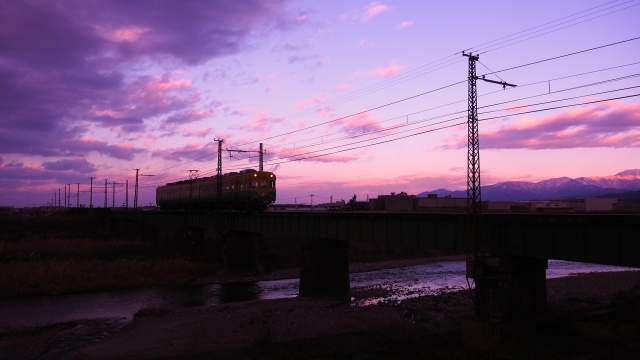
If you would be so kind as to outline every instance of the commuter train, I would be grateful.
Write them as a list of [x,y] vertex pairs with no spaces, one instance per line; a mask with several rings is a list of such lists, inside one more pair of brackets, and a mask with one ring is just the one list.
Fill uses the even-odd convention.
[[222,176],[222,189],[220,199],[218,199],[217,184],[217,176],[192,179],[169,183],[156,189],[156,204],[163,210],[191,209],[196,210],[221,209],[232,210],[261,210],[265,208],[276,200],[276,176],[273,172],[259,171],[250,168],[239,172],[231,172]]

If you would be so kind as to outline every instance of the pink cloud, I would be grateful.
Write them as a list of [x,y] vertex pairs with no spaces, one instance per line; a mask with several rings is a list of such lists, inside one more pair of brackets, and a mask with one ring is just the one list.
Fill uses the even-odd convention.
[[239,126],[240,129],[253,132],[258,132],[260,137],[264,137],[270,130],[272,125],[283,120],[283,117],[271,117],[267,112],[262,112],[255,115],[253,120],[245,122]]
[[370,132],[382,130],[382,126],[379,119],[371,115],[367,112],[359,114],[331,123],[332,126],[340,127],[341,131],[343,131],[351,135],[365,134]]
[[336,92],[343,92],[348,90],[352,87],[350,85],[346,84],[340,84],[336,86],[335,89]]
[[316,95],[312,95],[312,96],[294,105],[295,108],[303,108],[307,107],[311,105],[321,104],[326,102],[326,99],[320,97]]
[[322,152],[311,151],[305,148],[288,148],[279,150],[278,153],[279,158],[284,159],[288,159],[298,161],[306,161],[317,162],[332,163],[336,162],[341,163],[346,163],[359,159],[358,155],[351,153],[350,154],[342,153],[326,155]]
[[407,28],[413,25],[414,23],[414,21],[410,20],[405,20],[407,21],[402,21],[402,22],[398,24],[398,28],[401,29]]
[[367,22],[374,18],[376,16],[388,10],[389,10],[389,6],[376,2],[372,2],[364,7],[364,12],[362,15],[362,20],[363,22]]
[[128,26],[111,29],[107,30],[97,25],[96,31],[101,34],[107,39],[114,42],[134,42],[136,41],[151,29],[147,28],[133,26]]
[[211,110],[194,110],[192,111],[185,111],[168,117],[165,121],[165,123],[182,124],[194,122],[198,121],[214,116],[214,112]]
[[66,150],[63,153],[67,155],[82,156],[89,152],[94,151],[121,160],[132,160],[135,154],[147,151],[140,148],[135,148],[131,143],[115,144],[110,144],[106,141],[86,137],[82,139],[65,139],[60,142],[60,146]]
[[149,90],[165,91],[189,87],[192,83],[191,80],[185,79],[176,79],[166,75],[164,76],[157,76],[150,79],[145,85]]
[[352,74],[353,76],[360,77],[383,78],[394,75],[398,73],[403,70],[403,67],[393,62],[385,67],[381,67],[370,71],[358,71]]
[[[168,160],[180,161],[186,159],[192,160],[193,159],[199,159],[204,158],[212,153],[211,148],[202,145],[206,145],[200,142],[199,142],[197,143],[189,143],[185,145],[179,147],[162,149],[156,150],[152,152],[152,157],[159,157]],[[208,158],[203,161],[210,161],[210,159]]]
[[[626,104],[615,102],[566,111],[559,114],[539,119],[531,117],[523,117],[514,122],[494,130],[484,130],[479,132],[481,147],[485,149],[515,149],[519,148],[536,149],[594,148],[599,147],[624,148],[640,148],[640,104]],[[440,148],[462,148],[467,146],[466,135],[455,135],[444,140],[446,144]]]
[[210,128],[194,128],[186,126],[180,129],[181,134],[185,136],[206,137],[207,137],[212,133],[212,129]]

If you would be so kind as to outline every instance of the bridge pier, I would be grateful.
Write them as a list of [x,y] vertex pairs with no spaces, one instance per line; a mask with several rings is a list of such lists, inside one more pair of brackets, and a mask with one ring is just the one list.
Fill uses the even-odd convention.
[[547,259],[539,259],[512,257],[480,257],[477,262],[467,262],[467,276],[475,279],[476,314],[479,319],[505,321],[536,318],[544,314],[546,310],[547,295],[546,286],[546,271],[548,263]]
[[319,238],[314,238],[307,241],[302,245],[302,249],[300,269],[300,275],[299,296],[311,298],[328,298],[347,301],[350,300],[350,289],[348,251],[349,247],[347,241]]

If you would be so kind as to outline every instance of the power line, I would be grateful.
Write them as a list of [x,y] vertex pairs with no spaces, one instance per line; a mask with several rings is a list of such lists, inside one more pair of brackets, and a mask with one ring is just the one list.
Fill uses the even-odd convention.
[[[388,87],[393,86],[419,76],[427,70],[436,71],[444,67],[449,66],[461,60],[450,60],[459,53],[456,53],[411,70],[411,71],[390,78],[333,100],[329,102],[314,106],[306,110],[286,116],[277,121],[278,122],[294,118],[303,114],[307,113],[333,105],[348,101],[352,98],[357,98]],[[574,21],[578,19],[593,15],[597,13],[615,8],[631,2],[629,1],[612,6],[608,6],[618,1],[612,1],[607,3],[590,8],[516,33],[490,41],[468,49],[468,50],[494,43],[524,33],[536,33],[540,31],[531,32],[531,31],[562,20],[574,17],[581,14],[591,12],[591,13],[569,21]],[[244,143],[242,145],[250,144],[291,134],[297,132],[307,130],[311,128],[328,124],[326,122],[292,132],[276,135],[250,142]],[[182,166],[186,164],[200,160],[216,154],[211,152],[210,154],[179,164],[166,168],[153,171],[154,173]],[[332,120],[335,121],[352,116],[377,109],[377,107],[344,117]],[[593,48],[570,54],[566,54],[557,58],[568,56],[583,52],[598,49]],[[494,72],[490,71],[487,75],[493,74],[518,68],[514,67]],[[623,8],[604,14],[597,17],[604,16],[625,9]],[[520,67],[531,65],[539,62],[536,62],[517,66]],[[603,7],[607,8],[592,12],[592,11]],[[207,142],[201,146],[205,146],[213,142]],[[562,24],[567,23],[568,21],[559,23]],[[547,61],[554,59],[553,58],[544,60]],[[627,41],[636,40],[635,39],[625,40]],[[585,20],[588,21],[596,17]],[[602,47],[614,45],[610,44]],[[494,49],[486,51],[493,51]]]
[[[359,141],[320,150],[307,152],[289,157],[289,160],[283,160],[269,163],[269,165],[277,165],[293,161],[297,161],[329,155],[337,153],[338,152],[332,152],[324,154],[318,154],[316,152],[327,151],[357,144],[366,143],[376,139],[366,139]],[[535,112],[544,111],[552,109],[557,109],[571,106],[586,105],[594,102],[586,102],[588,103],[575,104],[517,113],[509,115],[514,116]],[[419,128],[425,128],[443,124],[452,121],[464,119],[465,115],[460,117],[452,118],[429,124]],[[570,97],[567,98],[541,103],[532,104],[511,108],[512,109],[524,107],[538,106],[538,105],[574,99],[579,97]],[[623,88],[614,90],[595,93],[582,95],[580,97],[590,96],[613,92],[638,88],[638,85],[633,87]],[[379,144],[375,143],[348,148],[347,150],[359,149],[371,145]],[[386,132],[397,129],[398,125],[394,127],[379,130],[375,132]],[[421,134],[429,131],[424,131],[414,134],[404,136],[399,139]],[[378,139],[399,134],[397,133],[386,135],[375,138]],[[403,133],[417,130],[415,128],[398,132]],[[429,120],[433,120],[434,117],[415,122],[420,123]],[[497,116],[482,120],[494,119],[504,117],[502,116]],[[631,96],[621,96],[613,99],[621,99]],[[487,114],[495,111],[487,111],[480,114]],[[611,99],[601,100],[595,102],[610,101]],[[465,123],[460,123],[452,125],[455,126]],[[451,126],[446,126],[442,129],[451,127]],[[507,109],[497,110],[498,111],[503,111]],[[465,112],[461,110],[459,113]],[[488,106],[494,106],[494,104]],[[439,118],[444,116],[439,116]]]
[[[345,149],[335,150],[339,148],[364,142],[371,140],[367,140],[320,150],[318,151],[330,151],[322,154],[310,152],[293,156],[288,159],[270,163],[270,165],[278,165],[291,162],[311,159],[335,154],[367,147],[379,145],[412,137],[436,131],[450,128],[467,124],[465,122],[459,122],[454,124],[446,125],[436,128],[429,129],[387,140],[383,140],[373,143],[354,146]],[[512,116],[521,115],[572,107],[581,106],[635,97],[640,96],[640,93],[635,94],[585,102],[558,106],[526,111],[510,114]],[[431,124],[421,128],[429,127],[465,118],[466,116],[441,121],[435,124]],[[486,121],[500,118],[503,116],[495,116],[477,120],[480,121]]]
[[[491,41],[486,42],[470,48],[463,50],[468,53],[474,49],[477,49],[482,47],[508,38],[528,32],[532,30],[552,24],[575,16],[583,13],[592,11],[592,10],[618,2],[620,0],[615,0],[585,10],[562,17],[530,28],[505,36],[499,38]],[[612,8],[619,5],[616,5],[610,8]],[[627,1],[626,3],[634,1]]]
[[[483,51],[478,54],[483,54],[510,46],[545,35],[589,21],[627,9],[639,5],[635,4],[621,9],[618,9],[607,13],[575,23],[571,24],[555,29],[533,36],[528,37],[521,40],[509,43],[509,41],[520,39],[529,35],[523,35],[507,41],[494,45]],[[542,29],[531,34],[534,34],[547,29]],[[508,44],[502,46],[498,46],[498,45],[506,43]],[[609,9],[604,9],[603,11]]]
[[557,56],[536,61],[496,71],[484,74],[483,76],[494,74],[520,68],[537,64],[562,58],[579,54],[600,49],[633,41],[640,39],[640,37],[637,37],[629,39],[611,43],[578,51]]

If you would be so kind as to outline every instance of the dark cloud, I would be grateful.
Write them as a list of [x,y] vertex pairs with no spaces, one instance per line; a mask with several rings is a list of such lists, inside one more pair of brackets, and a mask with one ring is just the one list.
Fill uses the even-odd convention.
[[[556,149],[605,147],[618,148],[640,148],[640,105],[636,104],[609,103],[582,109],[575,109],[541,119],[523,118],[494,130],[480,131],[481,147],[485,149]],[[445,140],[447,144],[441,148],[463,148],[467,146],[467,136],[456,136]]]
[[212,157],[216,152],[216,150],[212,148],[205,146],[197,144],[190,144],[177,148],[170,148],[161,150],[157,150],[153,152],[152,156],[162,158],[166,160],[172,160],[181,161],[185,159],[195,159],[199,161],[207,162],[211,161]]
[[97,169],[94,164],[88,163],[86,159],[82,158],[75,158],[71,159],[64,159],[52,162],[46,162],[42,164],[43,168],[47,170],[62,171],[74,171],[82,173],[93,173]]
[[184,124],[194,122],[213,116],[213,111],[186,111],[168,117],[165,121],[165,123],[172,124]]
[[[73,0],[44,2],[24,0],[20,1],[4,1],[0,3],[0,131],[0,153],[22,153],[49,156],[75,152],[80,149],[62,149],[66,146],[80,144],[81,132],[70,139],[68,129],[80,123],[90,123],[124,133],[145,131],[145,119],[187,110],[198,101],[198,94],[186,86],[179,87],[171,77],[138,77],[127,71],[132,65],[142,68],[155,64],[180,63],[186,65],[200,64],[210,59],[239,52],[250,44],[250,36],[264,33],[270,29],[282,29],[299,24],[301,20],[287,14],[282,0],[217,1],[157,1],[153,2],[120,0],[106,2]],[[103,153],[129,159],[117,146],[103,147]]]

